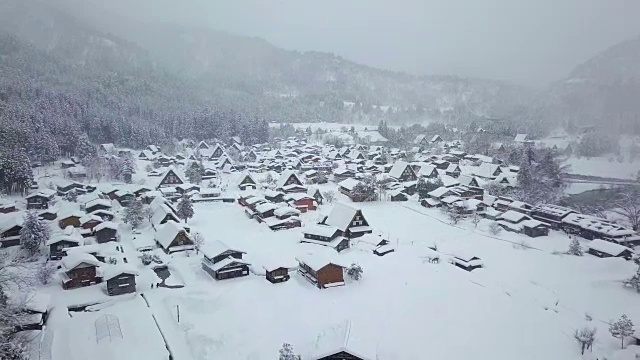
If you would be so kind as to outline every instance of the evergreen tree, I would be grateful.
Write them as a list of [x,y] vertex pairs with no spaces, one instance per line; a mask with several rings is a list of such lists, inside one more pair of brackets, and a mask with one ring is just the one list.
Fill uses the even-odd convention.
[[610,322],[609,331],[614,338],[619,338],[621,341],[621,348],[624,348],[624,339],[634,334],[633,323],[627,316],[626,314],[623,314],[620,319],[614,322]]
[[352,263],[350,267],[348,268],[347,269],[347,274],[353,279],[357,281],[361,279],[363,273],[363,269],[360,265],[356,263]]
[[569,246],[567,253],[571,255],[578,256],[583,256],[583,251],[581,246],[577,238],[575,237],[574,237]]
[[42,244],[49,240],[50,234],[49,230],[39,218],[36,212],[30,210],[26,215],[23,227],[20,232],[20,241],[22,248],[26,250],[31,256],[39,252]]
[[637,270],[635,275],[634,275],[629,279],[624,281],[625,286],[632,287],[630,288],[636,289],[636,291],[640,293],[640,265]]
[[184,195],[183,195],[177,205],[177,214],[179,218],[184,220],[186,222],[191,218],[194,216],[194,212],[193,205],[190,198],[188,196]]
[[136,173],[135,172],[135,164],[134,160],[130,157],[126,157],[122,160],[121,164],[120,175],[125,182],[127,183],[131,183],[132,179],[132,174]]
[[133,228],[137,228],[144,220],[145,215],[144,212],[143,204],[141,200],[136,198],[132,202],[129,206],[125,208],[125,214],[123,220],[125,223],[130,224]]

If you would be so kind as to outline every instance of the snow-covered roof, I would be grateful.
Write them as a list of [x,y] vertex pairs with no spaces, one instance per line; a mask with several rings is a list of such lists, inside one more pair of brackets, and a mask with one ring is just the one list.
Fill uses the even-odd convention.
[[51,237],[46,243],[47,244],[44,245],[49,246],[56,243],[64,241],[68,242],[75,243],[79,246],[84,244],[84,239],[81,235],[76,233],[75,235],[69,235],[63,234]]
[[0,217],[0,232],[10,229],[16,226],[22,226],[24,222],[25,214],[24,212],[13,212],[15,213],[3,214]]
[[509,210],[500,215],[499,218],[513,223],[518,223],[523,220],[528,218],[528,216],[522,213],[513,210]]
[[129,264],[124,263],[120,264],[112,265],[106,266],[108,265],[103,265],[102,270],[103,278],[105,281],[113,278],[122,274],[126,274],[139,275],[139,271]]
[[301,193],[297,192],[299,193],[291,193],[286,195],[285,198],[285,199],[289,200],[298,201],[304,199],[314,199],[313,196],[309,195],[306,193]]
[[227,251],[231,250],[239,252],[243,252],[238,250],[234,250],[220,240],[213,240],[205,242],[202,246],[200,250],[206,258],[213,258]]
[[337,202],[334,206],[326,219],[324,223],[327,225],[334,226],[343,231],[345,231],[356,214],[359,209],[353,207],[341,202]]
[[273,203],[269,202],[265,202],[265,203],[260,204],[255,207],[255,211],[259,213],[263,213],[267,212],[271,210],[274,210],[279,208],[279,206]]
[[302,212],[292,207],[284,206],[274,210],[274,214],[275,216],[294,215],[298,215]]
[[110,200],[102,199],[103,198],[99,198],[87,202],[84,204],[85,208],[89,208],[98,205],[99,205],[111,208],[110,207],[112,206]]
[[294,176],[300,184],[304,184],[300,178],[295,171],[291,170],[286,170],[284,171],[283,171],[278,180],[276,184],[277,188],[281,188],[285,186],[286,181],[292,176]]
[[407,162],[401,160],[397,160],[393,165],[389,173],[389,176],[397,179],[400,178],[409,165]]
[[594,239],[587,245],[591,249],[608,254],[613,256],[617,256],[626,250],[632,251],[632,250],[622,245],[607,241],[599,239]]
[[90,221],[96,221],[102,223],[103,221],[103,219],[97,215],[87,214],[86,215],[80,218],[79,220],[81,224],[84,224]]
[[337,227],[324,225],[310,225],[304,227],[301,229],[303,234],[309,234],[316,235],[329,238],[333,236],[333,235],[340,230]]
[[528,134],[517,134],[514,139],[515,142],[526,142],[528,139]]
[[440,175],[440,178],[443,183],[444,187],[450,187],[455,186],[460,184],[460,183],[457,179],[447,175]]
[[184,232],[187,233],[183,225],[179,223],[171,221],[167,221],[165,224],[161,224],[156,226],[155,238],[162,247],[166,249],[180,232]]
[[312,353],[313,359],[321,359],[340,352],[345,352],[364,360],[373,360],[377,359],[376,352],[378,344],[376,339],[364,336],[371,333],[365,329],[356,330],[351,321],[345,321],[344,323],[325,329],[319,333],[316,337]]
[[338,183],[338,186],[342,187],[348,190],[348,191],[352,191],[357,185],[361,183],[362,182],[354,178],[347,178]]
[[107,228],[118,231],[118,224],[114,222],[108,221],[106,221],[94,227],[94,231],[99,231],[103,229]]
[[444,196],[451,191],[450,189],[444,186],[442,186],[428,193],[429,196],[432,197],[436,198],[440,198]]
[[311,254],[306,254],[296,257],[296,260],[300,262],[305,264],[315,271],[319,270],[330,264],[334,264],[339,266],[343,266],[336,263],[325,256],[317,253],[313,253]]
[[73,252],[64,257],[61,262],[62,268],[66,271],[71,270],[83,263],[90,265],[96,266],[100,266],[102,264],[92,255],[87,253],[81,252]]

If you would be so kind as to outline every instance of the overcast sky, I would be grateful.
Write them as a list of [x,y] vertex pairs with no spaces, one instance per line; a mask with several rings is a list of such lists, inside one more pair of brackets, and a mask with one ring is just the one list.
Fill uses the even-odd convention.
[[640,35],[640,1],[636,0],[320,0],[91,0],[120,13],[146,19],[177,22],[183,24],[204,25],[235,33],[261,37],[278,46],[288,49],[327,51],[364,64],[387,69],[405,71],[417,74],[450,74],[508,80],[535,85],[542,85],[566,76],[573,67],[613,44]]

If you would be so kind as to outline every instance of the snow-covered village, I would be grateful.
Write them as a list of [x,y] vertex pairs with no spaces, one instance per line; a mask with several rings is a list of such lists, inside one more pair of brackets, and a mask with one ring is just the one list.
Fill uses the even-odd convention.
[[[162,5],[154,16],[140,12],[141,21],[120,17],[118,3],[79,5],[73,0],[52,4],[34,0],[0,2],[0,360],[482,360],[640,360],[640,130],[637,77],[614,83],[602,79],[626,79],[618,69],[638,69],[640,38],[601,51],[618,40],[588,45],[601,52],[574,69],[560,81],[534,93],[511,74],[511,84],[473,73],[468,77],[418,76],[361,65],[331,53],[287,51],[258,38],[184,24],[159,21],[162,8],[168,18],[222,15],[235,18],[253,7],[232,10],[221,5]],[[357,11],[364,19],[392,19],[394,6],[379,14]],[[326,26],[312,16],[299,32]],[[274,2],[273,11],[291,6]],[[135,17],[135,5],[124,6]],[[498,15],[473,15],[487,20]],[[540,79],[552,82],[551,72]]]

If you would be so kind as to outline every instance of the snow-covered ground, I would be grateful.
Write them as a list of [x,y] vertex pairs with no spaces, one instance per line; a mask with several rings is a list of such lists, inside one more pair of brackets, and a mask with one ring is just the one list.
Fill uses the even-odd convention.
[[[123,352],[140,359],[166,359],[169,350],[175,360],[207,359],[244,360],[274,359],[283,342],[290,342],[305,359],[345,344],[379,360],[448,359],[580,359],[579,347],[573,338],[574,330],[585,325],[585,313],[590,313],[594,320],[588,325],[599,330],[592,358],[632,359],[636,346],[619,352],[619,341],[609,336],[607,321],[626,313],[633,321],[640,322],[639,295],[623,287],[621,282],[636,270],[635,264],[619,259],[601,259],[590,256],[576,257],[558,254],[566,251],[570,240],[564,233],[552,231],[550,236],[533,239],[520,234],[503,232],[495,237],[488,232],[489,220],[482,220],[476,228],[468,219],[453,227],[439,210],[424,208],[412,201],[403,203],[379,202],[357,204],[372,227],[389,239],[397,251],[381,257],[372,254],[372,245],[354,240],[353,247],[338,254],[327,248],[299,242],[302,237],[300,228],[273,232],[265,225],[248,218],[239,204],[198,203],[189,225],[209,241],[220,240],[232,248],[246,252],[245,259],[252,264],[252,273],[244,278],[215,281],[200,266],[201,255],[180,253],[168,256],[171,284],[185,285],[180,288],[151,288],[159,279],[151,269],[143,267],[132,244],[132,239],[153,239],[154,231],[148,224],[142,226],[140,234],[132,234],[129,226],[121,225],[120,234],[126,257],[139,269],[137,295],[107,296],[102,285],[64,291],[56,281],[42,290],[53,296],[53,310],[47,327],[53,334],[52,359],[83,359],[89,354],[99,360],[121,357]],[[298,256],[312,253],[322,255],[342,264],[359,263],[365,274],[359,282],[347,278],[345,286],[320,290],[293,271],[288,282],[273,285],[264,278],[263,264],[292,264]],[[486,267],[468,273],[448,263],[449,256],[463,253],[479,256]],[[117,318],[123,336],[97,340],[96,331],[107,314]],[[324,204],[317,210],[302,215],[303,224],[312,224],[331,210],[332,204]],[[221,184],[227,187],[227,196],[236,196],[237,174],[224,174]],[[443,258],[439,264],[429,263],[434,244]],[[68,312],[67,307],[91,305],[86,312]],[[322,190],[336,190],[334,183],[320,186]],[[136,174],[135,182],[155,181]],[[338,194],[338,201],[350,202],[344,195]],[[138,171],[143,174],[144,162],[139,162]],[[47,178],[41,178],[41,186],[47,184]]]
[[610,161],[609,157],[580,158],[572,156],[565,163],[570,166],[569,173],[574,174],[623,179],[636,179],[637,175],[640,170],[640,159],[633,162],[623,161],[624,162]]
[[[349,322],[351,336],[381,359],[417,359],[426,357],[456,359],[466,359],[482,354],[482,358],[501,359],[578,359],[576,345],[572,337],[573,330],[584,323],[584,313],[591,313],[601,334],[595,352],[606,354],[617,345],[617,341],[607,336],[607,326],[603,322],[626,313],[632,318],[640,318],[637,294],[622,288],[620,281],[634,271],[633,264],[620,260],[603,260],[588,256],[582,258],[551,254],[555,251],[565,251],[570,239],[558,232],[544,238],[530,239],[518,234],[505,233],[494,239],[485,232],[489,222],[481,222],[477,229],[468,223],[455,227],[449,225],[438,211],[425,209],[416,204],[387,203],[363,203],[364,214],[374,228],[390,237],[397,247],[397,252],[381,257],[374,256],[367,244],[357,244],[351,249],[339,254],[308,244],[299,244],[300,228],[273,233],[263,225],[247,218],[238,204],[197,204],[195,218],[189,223],[211,239],[223,240],[230,247],[247,252],[246,257],[257,270],[263,262],[290,262],[298,255],[310,252],[321,252],[343,263],[357,262],[365,269],[364,277],[360,282],[350,281],[343,287],[320,290],[296,274],[286,283],[272,284],[260,276],[216,282],[200,268],[198,257],[176,256],[172,264],[185,279],[185,288],[158,292],[165,310],[175,315],[176,324],[185,334],[194,359],[206,359],[217,355],[226,359],[272,359],[283,342],[291,342],[302,354],[315,354],[319,345],[318,335],[330,333]],[[480,256],[487,268],[468,273],[447,263],[431,264],[426,261],[427,247],[435,244],[445,256],[462,251]],[[304,220],[311,222],[314,216],[311,212]],[[328,211],[331,205],[323,205],[320,211]],[[523,243],[536,249],[523,250]],[[181,309],[178,323],[176,308]]]

